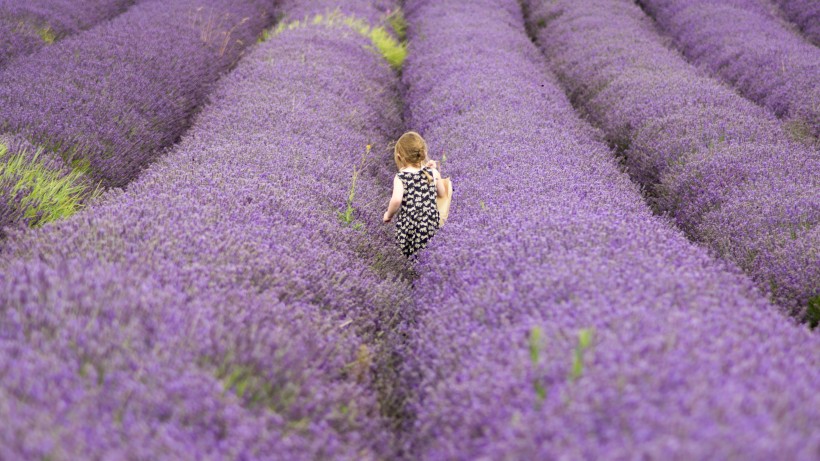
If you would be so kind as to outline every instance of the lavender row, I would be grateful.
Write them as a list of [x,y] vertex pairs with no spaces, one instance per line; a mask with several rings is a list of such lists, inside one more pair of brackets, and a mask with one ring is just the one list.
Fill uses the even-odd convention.
[[411,401],[416,420],[404,443],[412,459],[806,459],[813,459],[820,448],[820,438],[814,428],[820,421],[820,401],[814,389],[820,377],[817,336],[787,320],[759,296],[745,277],[729,271],[648,209],[636,187],[620,169],[606,146],[580,121],[525,32],[523,18],[515,0],[447,1],[406,1],[410,50],[403,72],[407,93],[408,125],[421,130],[435,154],[446,152],[445,173],[459,179],[450,217],[416,267],[416,322],[408,324],[406,384],[416,392]]
[[771,110],[779,117],[789,120],[794,131],[805,136],[820,136],[820,51],[780,23],[775,16],[759,11],[761,4],[759,0],[736,0],[730,3],[712,0],[639,0],[640,4],[656,19],[661,27],[672,36],[678,47],[691,61],[706,68],[715,75],[733,85],[740,93]]
[[369,2],[343,2],[324,0],[282,0],[277,2],[280,11],[285,12],[289,20],[296,21],[307,19],[311,19],[316,15],[326,16],[335,12],[340,12],[349,17],[353,17],[364,20],[374,25],[384,22],[386,16],[399,11],[397,4],[394,0],[373,0]]
[[[7,240],[0,279],[0,458],[13,459],[389,459],[390,436],[373,371],[382,354],[379,339],[398,309],[409,302],[403,257],[393,250],[391,234],[381,224],[380,204],[388,199],[390,153],[386,146],[400,127],[396,75],[371,48],[368,39],[349,29],[318,26],[287,30],[255,48],[217,87],[212,100],[177,147],[124,190],[111,190],[86,212]],[[357,176],[350,223],[339,218],[347,204],[355,165]],[[351,8],[367,8],[367,1],[350,1]]]
[[74,0],[0,0],[0,69],[4,68],[14,57],[27,55],[64,37],[82,31],[107,20],[125,11],[136,0],[96,0],[92,1]]
[[743,269],[786,310],[797,317],[805,317],[820,294],[820,212],[817,172],[820,168],[820,152],[810,147],[787,140],[789,135],[783,125],[765,111],[692,67],[678,54],[666,48],[648,17],[632,2],[590,0],[579,2],[561,0],[554,2],[531,1],[529,20],[536,38],[575,105],[606,133],[607,140],[623,151],[631,176],[645,188],[657,210],[670,215],[688,235]]
[[0,103],[4,108],[0,121],[0,130],[24,134],[34,142],[57,152],[72,166],[89,166],[91,178],[107,187],[122,186],[131,180],[166,147],[175,142],[188,126],[195,111],[204,101],[213,83],[236,62],[246,47],[255,42],[262,29],[272,22],[273,2],[268,0],[184,0],[176,2],[144,1],[111,21],[40,51],[0,74]]
[[820,3],[813,0],[773,0],[790,20],[798,26],[805,37],[816,45],[820,46]]

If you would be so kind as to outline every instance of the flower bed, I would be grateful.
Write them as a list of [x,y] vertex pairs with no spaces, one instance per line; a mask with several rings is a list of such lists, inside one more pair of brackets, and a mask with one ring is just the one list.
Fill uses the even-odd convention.
[[403,444],[413,459],[723,459],[812,458],[820,446],[820,437],[811,429],[820,422],[815,384],[820,379],[816,336],[785,318],[759,296],[745,277],[729,270],[652,212],[593,130],[580,121],[526,34],[517,2],[500,0],[471,1],[407,1],[410,48],[402,76],[407,86],[407,122],[429,141],[433,155],[447,153],[444,170],[458,180],[450,218],[415,268],[416,321],[409,325],[405,386],[414,393],[409,407],[417,417]]
[[810,0],[773,0],[782,10],[789,19],[798,26],[807,39],[820,47],[820,3]]
[[14,57],[26,55],[67,36],[81,31],[103,22],[121,13],[134,3],[134,0],[97,0],[93,1],[71,0],[0,0],[0,69],[6,66]]
[[736,0],[730,3],[711,0],[639,0],[640,4],[656,19],[661,28],[671,35],[679,49],[693,62],[734,86],[744,96],[764,106],[789,122],[797,132],[805,132],[805,136],[820,136],[820,49],[808,43],[784,25],[770,12],[759,11],[766,6],[757,0]]
[[[219,85],[197,122],[176,148],[123,191],[110,191],[86,212],[7,240],[0,276],[0,412],[0,451],[13,458],[278,459],[384,459],[390,457],[390,422],[380,402],[382,383],[374,372],[383,358],[382,339],[400,308],[409,302],[402,257],[393,247],[392,235],[379,220],[392,175],[387,141],[400,133],[397,79],[389,65],[370,48],[370,39],[346,27],[319,25],[284,30],[256,48]],[[349,201],[354,170],[357,178],[353,199]],[[363,9],[368,2],[350,2]]]
[[[811,306],[820,296],[820,254],[811,249],[820,247],[820,198],[817,194],[820,153],[815,149],[790,140],[788,130],[773,117],[724,86],[702,74],[665,46],[644,13],[636,5],[593,0],[582,4],[560,0],[556,2],[529,2],[529,21],[537,40],[574,104],[600,128],[625,157],[625,163],[632,177],[645,188],[657,212],[668,213],[689,236],[703,243],[725,259],[743,268],[784,310],[799,318],[811,317]],[[763,219],[751,218],[763,209],[769,212]]]

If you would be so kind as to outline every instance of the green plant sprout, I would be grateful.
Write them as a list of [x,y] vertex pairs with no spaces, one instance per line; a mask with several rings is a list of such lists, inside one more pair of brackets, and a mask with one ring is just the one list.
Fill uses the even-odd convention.
[[574,380],[580,378],[583,372],[584,364],[584,354],[591,346],[594,333],[594,329],[589,328],[585,329],[581,329],[578,334],[578,342],[573,354],[573,361],[571,373],[571,378]]
[[[535,327],[530,331],[529,342],[529,351],[531,363],[534,368],[538,365],[543,333],[542,329],[539,327]],[[546,389],[536,376],[533,380],[533,386],[539,403],[546,399]]]
[[349,225],[353,224],[353,228],[357,230],[361,229],[363,225],[360,223],[353,223],[354,219],[354,209],[352,205],[355,197],[355,189],[357,180],[361,172],[364,168],[366,164],[367,158],[373,145],[367,144],[365,152],[358,168],[354,165],[353,169],[352,182],[350,187],[345,211],[338,213],[341,221],[345,224]]
[[406,42],[407,22],[403,14],[403,12],[399,7],[387,16],[387,20],[393,29],[396,35],[401,42]]

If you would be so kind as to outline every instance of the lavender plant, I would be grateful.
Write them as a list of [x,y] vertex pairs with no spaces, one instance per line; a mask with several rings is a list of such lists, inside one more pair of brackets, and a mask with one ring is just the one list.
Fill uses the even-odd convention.
[[0,0],[0,69],[6,66],[13,58],[29,54],[66,36],[82,31],[107,20],[125,11],[136,0],[95,0],[91,1],[77,0]]
[[287,18],[288,23],[307,19],[312,20],[318,15],[325,17],[336,13],[348,18],[357,18],[375,27],[380,27],[384,25],[386,18],[389,23],[390,18],[400,10],[395,0],[373,0],[369,2],[359,2],[324,0],[281,0],[277,2],[280,13]]
[[820,3],[812,0],[773,0],[790,20],[798,26],[807,39],[814,43],[815,45],[820,46]]
[[[4,458],[99,459],[390,459],[390,422],[381,414],[380,381],[372,374],[384,354],[382,340],[398,309],[409,303],[403,256],[393,246],[391,232],[381,224],[379,202],[386,201],[392,175],[386,143],[401,131],[396,75],[364,36],[349,28],[318,25],[284,31],[256,47],[218,86],[192,128],[169,154],[156,162],[125,190],[111,190],[85,212],[6,240],[0,271],[0,451]],[[352,204],[361,229],[339,223],[338,213],[346,208],[351,167],[359,162],[369,143],[373,149],[358,173]],[[369,2],[349,1],[350,9],[366,9]]]
[[[406,56],[406,41],[395,36],[383,25],[374,27],[366,20],[351,14],[344,14],[337,8],[333,10],[327,10],[322,14],[318,14],[298,20],[280,22],[273,31],[269,33],[277,34],[283,31],[301,27],[322,25],[327,26],[345,26],[370,39],[373,46],[396,70],[400,69]],[[394,24],[395,34],[401,36],[401,27]],[[387,14],[388,18],[393,18],[398,10],[395,10]]]
[[774,15],[759,10],[769,4],[760,0],[736,0],[730,2],[711,0],[639,0],[640,4],[656,19],[661,27],[672,36],[679,49],[691,60],[734,86],[743,95],[773,111],[776,115],[789,121],[794,131],[805,136],[820,136],[820,51],[780,23]]
[[670,215],[687,234],[742,269],[788,313],[805,319],[808,305],[820,295],[820,199],[818,177],[814,172],[820,170],[820,153],[815,149],[789,140],[789,130],[774,117],[686,63],[679,54],[667,48],[648,17],[634,3],[591,0],[580,2],[559,0],[554,2],[528,2],[530,27],[574,104],[606,134],[607,140],[618,148],[632,177],[643,186],[656,210]]
[[0,117],[0,126],[3,131],[23,134],[34,142],[58,153],[70,164],[79,160],[88,163],[91,177],[106,187],[124,186],[166,147],[173,143],[189,125],[194,112],[204,101],[213,83],[235,63],[247,45],[253,43],[262,29],[272,21],[273,2],[265,0],[185,0],[180,2],[144,1],[110,22],[46,48],[0,74],[0,100],[4,110]]
[[[763,299],[746,277],[711,257],[662,218],[655,217],[595,131],[580,120],[524,30],[524,20],[515,0],[443,1],[419,0],[405,2],[410,46],[402,77],[407,86],[407,124],[422,132],[432,152],[447,152],[448,170],[459,182],[450,218],[415,268],[420,277],[413,286],[417,319],[407,325],[409,342],[404,378],[416,419],[403,444],[411,459],[814,459],[820,446],[820,401],[815,389],[820,376],[817,335],[783,317]],[[572,61],[580,66],[595,65],[579,57]]]
[[3,228],[14,225],[37,226],[72,214],[81,207],[83,202],[95,194],[94,189],[89,186],[81,169],[73,170],[65,167],[59,158],[33,146],[23,139],[0,135],[0,213],[0,239],[5,236]]

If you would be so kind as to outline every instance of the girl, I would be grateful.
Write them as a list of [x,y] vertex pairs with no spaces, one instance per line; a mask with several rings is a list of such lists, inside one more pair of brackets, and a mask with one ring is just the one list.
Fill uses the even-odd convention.
[[436,163],[427,158],[427,144],[417,132],[407,132],[401,136],[395,145],[394,158],[399,172],[394,178],[393,193],[383,220],[388,224],[400,209],[398,221],[396,225],[396,240],[403,253],[409,257],[424,248],[439,228],[439,214],[436,204],[436,197],[444,197],[446,192]]

